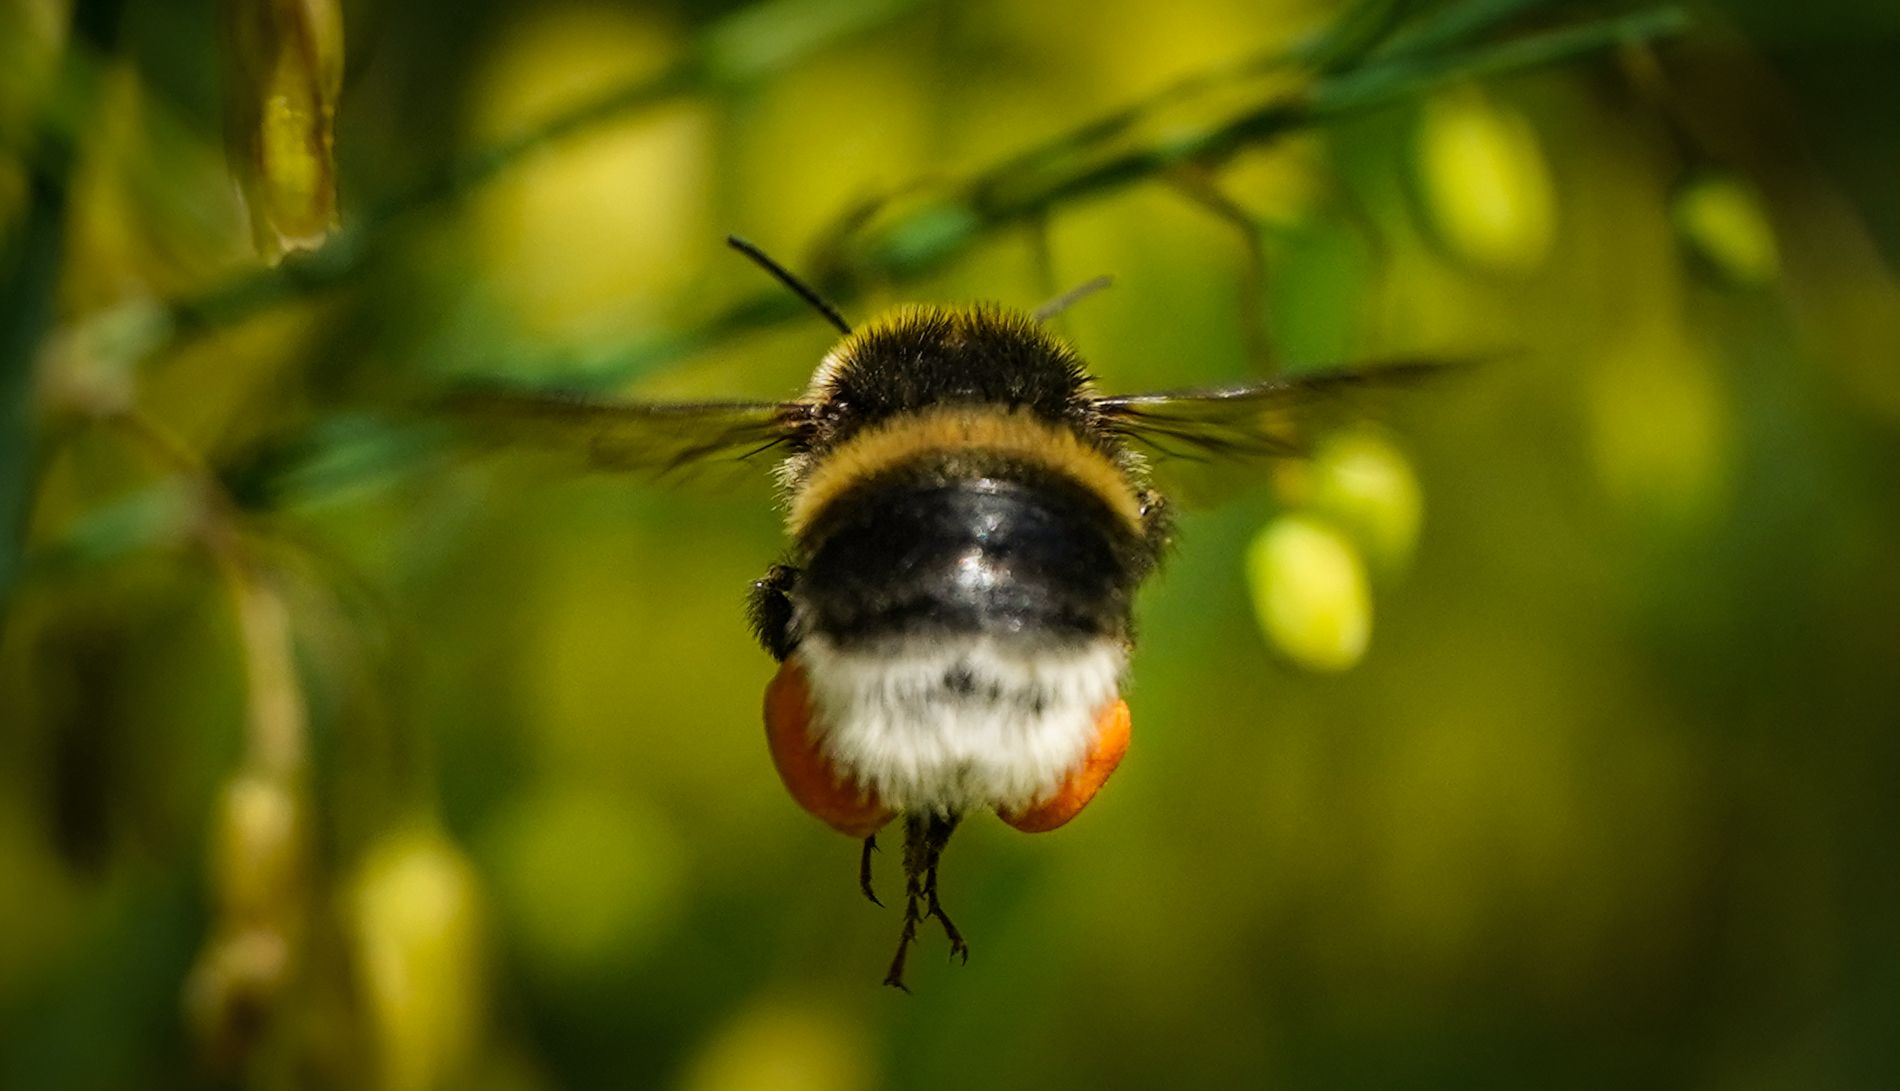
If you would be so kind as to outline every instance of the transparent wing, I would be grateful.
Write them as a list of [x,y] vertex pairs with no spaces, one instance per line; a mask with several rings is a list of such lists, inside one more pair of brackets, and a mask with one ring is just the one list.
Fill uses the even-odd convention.
[[1251,482],[1264,480],[1263,463],[1309,456],[1317,436],[1333,425],[1372,415],[1381,394],[1418,385],[1459,365],[1445,360],[1408,359],[1306,372],[1238,386],[1121,395],[1096,399],[1095,407],[1105,428],[1128,439],[1148,454],[1163,490],[1193,502],[1212,502]]
[[538,391],[481,389],[458,392],[445,401],[445,409],[478,443],[519,445],[575,453],[595,468],[665,475],[710,462],[749,459],[793,445],[809,428],[810,406],[797,402],[727,402],[681,403],[600,400]]

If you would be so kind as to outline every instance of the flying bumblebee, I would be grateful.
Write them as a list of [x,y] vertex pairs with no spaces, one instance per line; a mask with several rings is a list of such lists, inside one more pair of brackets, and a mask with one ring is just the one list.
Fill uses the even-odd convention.
[[1355,389],[1406,384],[1438,367],[1425,361],[1309,373],[1225,388],[1100,396],[1080,358],[1042,324],[1067,298],[1032,314],[994,305],[900,307],[855,330],[817,294],[747,243],[729,240],[827,318],[843,335],[795,401],[684,404],[600,402],[490,391],[460,399],[461,408],[566,444],[583,441],[598,464],[664,472],[712,459],[775,457],[791,550],[752,586],[748,614],[759,643],[781,664],[763,695],[767,743],[779,776],[797,805],[843,834],[862,839],[859,884],[874,903],[870,865],[877,831],[902,816],[906,907],[900,940],[884,982],[899,988],[919,923],[935,917],[956,956],[968,960],[968,946],[938,900],[937,877],[942,850],[964,814],[988,810],[1022,832],[1052,831],[1080,814],[1119,765],[1130,740],[1131,715],[1121,693],[1132,641],[1134,592],[1154,572],[1171,537],[1170,504],[1156,483],[1169,460],[1274,460],[1303,454],[1302,432],[1319,406]]

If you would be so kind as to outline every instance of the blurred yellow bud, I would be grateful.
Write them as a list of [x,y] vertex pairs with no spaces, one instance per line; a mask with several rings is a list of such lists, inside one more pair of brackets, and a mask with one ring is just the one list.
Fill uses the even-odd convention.
[[1423,511],[1422,492],[1408,459],[1396,446],[1375,431],[1361,428],[1331,436],[1320,448],[1311,466],[1307,501],[1311,508],[1348,532],[1366,553],[1386,571],[1401,570],[1409,564],[1417,539]]
[[798,1001],[772,1000],[756,1003],[713,1036],[690,1067],[682,1085],[689,1091],[856,1091],[874,1086],[872,1067],[873,1048],[858,1028],[858,1022],[841,1013],[801,997]]
[[675,915],[680,901],[682,851],[676,833],[656,814],[595,787],[559,786],[536,791],[504,812],[483,842],[491,853],[497,873],[496,896],[512,930],[538,965],[572,975],[607,966],[658,941]]
[[255,775],[241,775],[227,785],[220,800],[213,847],[213,890],[222,912],[242,922],[273,918],[298,900],[304,880],[303,810],[292,791],[278,780]]
[[1248,549],[1246,563],[1257,619],[1268,639],[1295,664],[1316,671],[1341,671],[1355,665],[1363,656],[1369,641],[1372,617],[1371,597],[1365,568],[1350,539],[1326,522],[1311,515],[1295,514],[1276,517],[1255,538]]
[[226,120],[227,155],[249,210],[256,247],[273,264],[287,251],[317,248],[337,225],[333,124],[343,73],[343,27],[339,0],[224,0],[228,57]]
[[1597,472],[1611,499],[1636,513],[1681,526],[1695,526],[1720,510],[1726,499],[1731,457],[1731,410],[1714,362],[1678,329],[1666,328],[1636,336],[1610,349],[1591,371],[1587,405]]
[[347,889],[347,924],[378,1055],[380,1086],[388,1091],[408,1091],[452,1085],[476,1046],[484,1011],[483,928],[480,898],[474,871],[458,848],[432,829],[416,828],[385,835],[362,859]]
[[1729,172],[1710,172],[1692,177],[1676,190],[1671,201],[1671,219],[1680,238],[1707,267],[1732,284],[1751,287],[1765,285],[1775,280],[1779,272],[1779,253],[1773,229],[1768,220],[1759,193],[1747,181]]
[[1552,179],[1533,127],[1519,111],[1493,103],[1477,87],[1467,86],[1428,98],[1422,109],[1417,148],[1421,200],[1442,242],[1460,258],[1478,267],[1505,272],[1524,272],[1538,267],[1548,252],[1554,231],[1555,199]]
[[[512,322],[541,335],[568,337],[647,328],[666,312],[670,294],[684,290],[713,248],[711,163],[716,127],[705,104],[684,99],[608,118],[554,144],[485,185],[470,205],[486,288],[495,293]],[[523,5],[520,22],[504,37],[478,80],[470,125],[475,141],[504,143],[523,139],[582,102],[662,72],[683,49],[679,34],[653,5]]]

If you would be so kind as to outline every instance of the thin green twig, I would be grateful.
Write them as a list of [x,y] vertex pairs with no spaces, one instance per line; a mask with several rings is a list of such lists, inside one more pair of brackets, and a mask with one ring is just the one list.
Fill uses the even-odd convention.
[[[73,164],[72,149],[52,131],[51,123],[43,120],[29,138],[37,145],[28,178],[27,202],[15,247],[0,253],[0,628],[4,627],[14,585],[22,569],[28,516],[34,494],[39,451],[33,402],[42,345],[54,326],[56,294],[64,256],[66,215]],[[71,8],[71,45],[66,65],[71,68],[80,51],[109,52],[118,38],[123,0],[81,0]],[[69,104],[74,117],[89,118],[94,104],[89,93]]]
[[[828,270],[824,287],[833,298],[854,299],[867,283],[908,279],[961,253],[983,234],[1045,214],[1058,204],[1147,179],[1188,161],[1212,165],[1242,149],[1299,127],[1397,99],[1443,80],[1527,67],[1580,54],[1617,40],[1638,40],[1675,32],[1683,17],[1673,8],[1602,20],[1461,55],[1447,52],[1550,0],[1473,0],[1434,6],[1416,0],[1363,0],[1332,25],[1289,47],[1271,50],[1181,82],[1126,108],[1105,115],[973,175],[950,191],[961,200],[926,208],[872,236],[853,239],[855,257]],[[827,45],[915,10],[923,0],[775,0],[738,12],[708,30],[665,72],[615,88],[556,117],[531,133],[464,157],[377,206],[321,249],[171,306],[172,341],[349,280],[367,265],[391,223],[416,210],[465,194],[547,146],[613,118],[678,96],[757,82]],[[1250,114],[1165,147],[1112,151],[1131,129],[1160,107],[1280,70],[1306,70],[1315,78],[1307,97],[1276,98]],[[801,312],[790,300],[762,295],[737,304],[697,329],[664,333],[615,354],[630,363],[604,369],[607,382],[702,349],[729,336],[793,319]]]
[[555,115],[531,131],[452,160],[353,219],[319,250],[284,261],[280,266],[247,274],[195,297],[174,302],[169,309],[174,340],[236,321],[261,309],[345,282],[367,267],[392,225],[414,212],[467,194],[553,145],[608,122],[688,94],[744,87],[757,83],[827,47],[892,21],[920,7],[925,0],[768,0],[720,20],[697,36],[683,53],[662,71],[626,82]]
[[[935,190],[894,215],[866,205],[845,217],[818,269],[821,286],[834,301],[858,299],[870,285],[905,281],[951,261],[999,231],[1046,221],[1058,209],[1185,169],[1214,170],[1238,153],[1291,133],[1406,100],[1445,83],[1545,66],[1623,43],[1647,42],[1679,33],[1688,23],[1680,8],[1664,6],[1497,39],[1499,28],[1545,0],[1462,0],[1411,18],[1417,5],[1404,0],[1365,0],[1355,15],[1296,44],[1184,82]],[[837,37],[905,10],[922,0],[862,0],[847,9],[853,18],[825,21],[787,39],[772,21],[806,10],[817,0],[775,0],[716,25],[674,69],[576,108],[528,136],[447,166],[440,175],[397,198],[322,249],[197,301],[176,304],[158,350],[206,324],[229,321],[269,304],[347,280],[367,261],[374,227],[429,204],[464,193],[545,146],[613,115],[708,82],[728,86],[759,78]],[[657,331],[637,340],[590,353],[586,376],[569,382],[606,389],[739,336],[807,316],[803,305],[787,292],[761,291],[688,328]],[[1293,73],[1253,105],[1160,143],[1130,144],[1138,123],[1157,108],[1284,70]]]
[[[936,191],[936,195],[899,215],[838,242],[819,263],[821,289],[836,302],[857,299],[868,284],[906,281],[940,267],[998,231],[1044,220],[1056,210],[1188,167],[1217,168],[1240,152],[1298,131],[1397,103],[1444,84],[1542,67],[1619,44],[1652,41],[1681,33],[1689,23],[1681,8],[1665,6],[1447,53],[1420,54],[1412,47],[1422,41],[1441,46],[1447,33],[1427,27],[1384,51],[1370,50],[1367,62],[1319,77],[1298,90],[1272,95],[1254,108],[1163,143],[1123,149],[1113,140],[1143,108],[1120,111]],[[751,332],[806,316],[803,306],[785,292],[763,292],[743,299],[696,327],[648,336],[593,357],[582,385],[609,389],[667,364]],[[1523,10],[1526,0],[1476,0],[1447,14],[1462,31],[1491,29],[1490,21]],[[1178,86],[1157,97],[1170,100],[1183,94]],[[1234,70],[1258,73],[1257,60]]]

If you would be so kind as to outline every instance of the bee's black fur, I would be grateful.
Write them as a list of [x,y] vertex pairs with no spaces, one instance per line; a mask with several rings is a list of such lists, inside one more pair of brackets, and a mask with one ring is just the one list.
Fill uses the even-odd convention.
[[1130,533],[1101,499],[1078,484],[1048,470],[977,453],[925,458],[867,481],[835,499],[803,538],[807,553],[796,593],[808,623],[846,646],[896,635],[948,632],[1040,636],[1058,640],[1127,635],[1134,587],[1153,563],[1146,540]]
[[[798,586],[755,591],[752,616],[763,644],[781,659],[793,649],[798,635],[778,628],[790,624],[795,601],[799,622],[848,644],[900,633],[961,632],[1078,638],[1106,635],[1128,640],[1133,590],[1153,568],[1169,524],[1157,495],[1140,495],[1145,535],[1132,534],[1099,495],[1059,470],[979,450],[930,453],[842,491],[800,537]],[[958,403],[1026,414],[1071,431],[1134,479],[1138,470],[1120,437],[1101,427],[1086,368],[1073,351],[1027,315],[989,304],[957,309],[918,308],[865,327],[841,345],[833,367],[816,384],[798,451],[820,461],[867,426]]]
[[815,404],[808,449],[820,455],[863,428],[899,415],[949,404],[982,404],[1027,411],[1049,422],[1067,424],[1093,443],[1106,439],[1090,429],[1094,416],[1085,367],[1074,352],[1025,315],[993,305],[979,305],[965,310],[920,309],[862,329],[857,333]]

